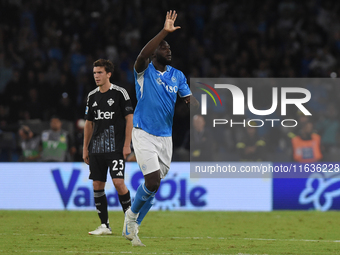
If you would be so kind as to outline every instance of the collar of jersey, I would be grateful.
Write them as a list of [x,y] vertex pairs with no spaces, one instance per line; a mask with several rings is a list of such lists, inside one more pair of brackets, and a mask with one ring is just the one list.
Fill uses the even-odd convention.
[[[169,72],[171,68],[171,66],[167,65],[166,66],[166,72]],[[155,68],[152,61],[151,62],[152,67],[156,70],[156,71],[164,74],[165,73],[161,72]]]

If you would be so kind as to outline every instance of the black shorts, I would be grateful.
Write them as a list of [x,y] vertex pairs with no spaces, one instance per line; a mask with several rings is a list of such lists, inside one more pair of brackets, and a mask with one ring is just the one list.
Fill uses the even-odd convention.
[[107,178],[107,171],[109,168],[110,174],[112,179],[124,179],[125,173],[125,161],[122,153],[113,153],[115,154],[109,153],[111,154],[90,154],[89,156],[89,160],[90,172],[89,179],[93,179],[91,180],[106,182]]

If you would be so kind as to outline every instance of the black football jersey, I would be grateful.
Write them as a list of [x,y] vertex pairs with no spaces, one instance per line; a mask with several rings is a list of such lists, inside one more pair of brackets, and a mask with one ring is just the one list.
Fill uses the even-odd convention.
[[101,93],[98,88],[91,91],[88,95],[85,113],[85,119],[94,122],[94,131],[88,148],[90,154],[101,153],[105,153],[122,152],[125,140],[125,133],[126,123],[125,116],[133,113],[130,97],[125,89],[116,85],[112,84],[110,88],[106,93]]

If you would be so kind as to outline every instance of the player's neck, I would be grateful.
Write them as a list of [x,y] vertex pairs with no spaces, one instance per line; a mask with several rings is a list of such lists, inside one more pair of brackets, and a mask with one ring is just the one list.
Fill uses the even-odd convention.
[[157,62],[158,61],[153,61],[153,66],[154,64],[155,69],[161,72],[164,72],[168,69],[166,67],[168,66],[164,65],[163,65]]
[[110,88],[111,87],[111,83],[109,81],[104,84],[105,85],[99,86],[99,90],[102,94],[103,93],[107,92]]

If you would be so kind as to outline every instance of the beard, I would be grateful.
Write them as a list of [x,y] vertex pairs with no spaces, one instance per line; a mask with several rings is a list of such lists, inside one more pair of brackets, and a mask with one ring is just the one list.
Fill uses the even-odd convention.
[[157,62],[160,63],[160,64],[166,66],[164,65],[169,65],[171,64],[171,60],[169,60],[164,57],[157,54],[156,57]]

